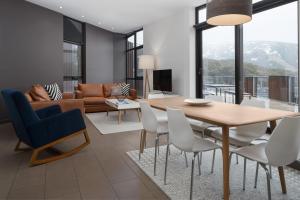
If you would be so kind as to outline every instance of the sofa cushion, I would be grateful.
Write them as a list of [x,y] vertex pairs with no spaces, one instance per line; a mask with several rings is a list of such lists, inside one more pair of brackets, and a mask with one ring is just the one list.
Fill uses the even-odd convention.
[[29,102],[33,102],[33,100],[30,94],[29,95],[29,91],[27,92],[24,93],[24,94],[27,99]]
[[118,83],[105,83],[107,84],[103,84],[104,94],[105,97],[107,97],[111,96],[112,87],[115,87],[119,85]]
[[104,97],[103,86],[102,84],[78,84],[78,88],[82,93],[83,97]]
[[87,105],[97,105],[104,104],[106,99],[107,98],[101,97],[85,97],[84,99],[83,97],[84,104]]
[[51,101],[51,100],[47,92],[44,88],[44,87],[38,84],[37,85],[33,85],[30,92],[30,95],[34,101]]
[[119,86],[113,86],[111,89],[111,96],[121,96],[122,94],[122,88]]

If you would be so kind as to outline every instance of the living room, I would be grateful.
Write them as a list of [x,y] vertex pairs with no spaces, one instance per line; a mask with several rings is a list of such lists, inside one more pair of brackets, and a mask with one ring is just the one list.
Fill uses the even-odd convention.
[[299,2],[295,0],[198,0],[194,1],[168,0],[139,1],[47,0],[1,0],[0,5],[0,134],[0,199],[252,199],[299,199],[300,170],[299,83]]

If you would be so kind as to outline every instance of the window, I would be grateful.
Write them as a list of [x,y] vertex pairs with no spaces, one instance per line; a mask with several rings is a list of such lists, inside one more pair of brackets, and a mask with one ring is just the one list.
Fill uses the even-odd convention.
[[81,65],[82,60],[81,55],[82,51],[81,50],[81,46],[79,45],[67,43],[65,42],[63,46],[64,58],[64,82],[63,84],[65,93],[66,92],[73,92],[75,86],[82,82],[82,63]]
[[[197,74],[196,79],[197,97],[203,97],[208,94],[219,94],[226,96],[225,91],[231,91],[232,95],[227,97],[231,102],[240,103],[243,98],[247,98],[249,95],[255,98],[263,99],[269,107],[279,109],[298,111],[299,104],[298,93],[299,88],[298,73],[298,25],[297,21],[298,17],[298,5],[296,0],[253,0],[253,20],[243,25],[231,27],[231,31],[224,29],[229,29],[229,27],[216,27],[209,25],[205,22],[205,6],[196,8],[196,23],[195,27],[196,31],[196,64]],[[229,84],[233,82],[234,88],[219,88],[214,90],[213,87],[208,87],[209,84]]]
[[64,16],[64,35],[63,52],[64,64],[63,69],[64,67],[63,84],[64,88],[63,89],[64,92],[74,92],[75,88],[80,83],[85,82],[85,78],[84,74],[85,64],[83,53],[85,49],[84,29],[85,25],[80,22]]
[[137,92],[138,96],[142,96],[143,92],[143,70],[138,69],[138,57],[143,54],[143,30],[139,30],[132,33],[127,36],[126,44],[127,42],[126,48],[127,46],[126,53],[126,82],[130,84],[132,89],[133,88],[137,90]]
[[197,18],[196,20],[198,20],[197,23],[202,23],[206,22],[206,7],[204,6],[200,6],[202,7],[198,7],[200,8],[196,11],[197,13],[196,19]]
[[[204,96],[215,95],[219,95],[227,91],[234,91],[235,77],[235,62],[234,27],[216,27],[203,31],[203,40],[202,38],[203,46],[203,92]],[[227,95],[229,99],[233,95]],[[232,100],[227,102],[232,102]]]
[[298,47],[297,14],[297,2],[288,4],[255,14],[252,21],[244,25],[244,78],[245,92],[249,93],[253,96],[267,100],[270,107],[281,108],[281,104],[283,109],[293,110],[298,101]]

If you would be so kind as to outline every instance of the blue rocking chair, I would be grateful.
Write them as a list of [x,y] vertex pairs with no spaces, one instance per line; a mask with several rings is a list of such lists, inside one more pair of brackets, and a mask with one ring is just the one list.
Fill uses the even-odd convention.
[[[89,144],[90,140],[86,130],[84,120],[79,109],[66,112],[62,112],[58,105],[51,106],[40,110],[34,111],[23,93],[10,89],[6,89],[1,91],[10,116],[14,129],[19,140],[15,148],[15,151],[23,150],[20,147],[21,143],[24,143],[33,149],[30,164],[35,165],[43,164],[70,156],[79,151]],[[37,159],[41,152],[48,149],[54,149],[54,145],[62,142],[74,137],[82,135],[80,134],[84,134],[85,142],[71,150],[67,152],[59,152],[61,153],[47,158]]]

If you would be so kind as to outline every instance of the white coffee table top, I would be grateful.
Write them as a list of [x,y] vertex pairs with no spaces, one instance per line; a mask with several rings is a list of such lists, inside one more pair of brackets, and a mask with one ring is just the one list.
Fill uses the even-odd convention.
[[121,102],[116,99],[106,99],[105,103],[110,106],[118,110],[125,110],[136,109],[140,108],[140,106],[139,102],[128,99],[124,99],[124,100],[125,101]]

